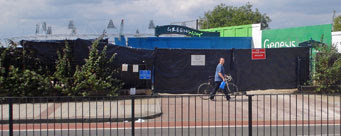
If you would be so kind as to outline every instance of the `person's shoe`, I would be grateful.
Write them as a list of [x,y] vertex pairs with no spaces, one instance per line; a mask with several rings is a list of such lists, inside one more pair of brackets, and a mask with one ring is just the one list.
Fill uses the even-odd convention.
[[214,97],[212,97],[208,98],[212,101],[214,101]]
[[226,100],[228,101],[232,98],[230,96],[226,96]]

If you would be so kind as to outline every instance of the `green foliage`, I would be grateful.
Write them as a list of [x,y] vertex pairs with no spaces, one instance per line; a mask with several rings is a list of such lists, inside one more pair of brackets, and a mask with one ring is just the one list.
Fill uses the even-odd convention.
[[51,95],[53,92],[52,85],[50,84],[50,80],[48,77],[44,77],[34,71],[33,71],[26,69],[19,69],[19,68],[8,64],[12,61],[20,62],[22,61],[19,61],[24,59],[19,56],[15,56],[15,52],[18,50],[15,50],[15,46],[12,46],[3,50],[2,50],[0,58],[0,95],[13,96],[34,96]]
[[80,95],[84,96],[95,95],[107,95],[111,96],[116,95],[117,90],[121,88],[122,85],[119,80],[113,78],[113,75],[118,72],[112,67],[110,67],[114,59],[114,55],[109,58],[106,56],[106,52],[107,48],[106,45],[104,48],[100,53],[98,48],[99,40],[99,39],[92,44],[91,50],[90,48],[89,58],[87,59],[85,64],[81,67],[77,67],[76,71],[73,76],[74,80],[73,84],[72,91],[67,94],[68,95]]
[[323,46],[325,47],[320,48],[320,52],[318,56],[317,55],[316,66],[316,73],[314,74],[313,79],[317,84],[319,86],[317,90],[318,92],[331,93],[337,92],[341,92],[340,88],[341,76],[341,55],[337,53],[337,52],[336,48],[332,46],[331,48],[327,46]]
[[6,78],[8,74],[5,72],[7,71],[5,67],[5,62],[6,58],[9,48],[4,49],[2,48],[0,55],[0,96],[5,95],[7,92],[7,88],[5,86],[6,82]]
[[228,6],[224,4],[217,5],[213,10],[214,11],[209,11],[205,13],[204,18],[201,18],[199,23],[202,29],[203,28],[210,28],[223,27],[230,26],[243,25],[250,24],[261,23],[261,27],[265,29],[269,27],[268,23],[272,21],[271,20],[270,17],[265,14],[260,13],[258,9],[256,8],[254,12],[252,9],[252,5],[248,2],[246,5],[238,7],[230,6]]
[[333,31],[341,31],[341,16],[339,16],[334,19],[333,27]]
[[3,88],[6,94],[10,96],[42,96],[53,95],[54,92],[51,83],[50,85],[50,80],[48,77],[44,77],[41,75],[36,73],[36,72],[29,70],[19,70],[19,69],[12,66],[11,65],[10,70],[8,76],[4,81]]
[[28,69],[36,72],[37,73],[44,75],[48,75],[50,72],[41,62],[39,58],[38,58],[33,55],[35,53],[29,51],[24,48],[17,48],[18,44],[11,40],[8,40],[9,46],[10,47],[5,48],[1,48],[3,49],[1,53],[2,53],[2,67],[4,67],[8,74],[8,69],[11,65],[21,70]]
[[[100,51],[99,46],[98,48],[100,38],[94,42],[90,50],[89,57],[81,67],[77,66],[76,71],[72,68],[72,51],[68,43],[66,42],[62,53],[58,52],[58,59],[56,62],[56,70],[53,74],[49,74],[47,70],[42,67],[40,62],[34,57],[30,56],[30,52],[16,48],[16,44],[13,43],[11,47],[7,48],[0,48],[0,96],[42,96],[61,95],[76,96],[105,95],[112,96],[117,95],[117,90],[121,88],[122,84],[118,79],[114,78],[118,71],[112,64],[114,60],[115,55],[107,57],[106,51],[108,50],[106,46]],[[34,63],[34,66],[26,65],[28,63]],[[36,65],[40,66],[37,70]]]
[[65,41],[65,47],[63,50],[63,54],[61,54],[58,50],[57,55],[58,53],[58,59],[56,62],[56,70],[53,75],[53,76],[56,80],[55,85],[54,85],[57,90],[63,92],[61,93],[66,94],[71,91],[72,85],[72,66],[71,68],[72,53],[71,49],[67,41]]

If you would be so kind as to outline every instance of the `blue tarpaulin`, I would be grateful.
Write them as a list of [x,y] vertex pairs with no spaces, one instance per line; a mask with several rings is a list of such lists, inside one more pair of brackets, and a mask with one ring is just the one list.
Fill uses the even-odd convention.
[[162,48],[184,49],[233,49],[231,48],[240,49],[251,49],[252,39],[251,37],[145,37],[143,38],[128,38],[128,46],[135,48],[149,49]]
[[126,40],[124,36],[122,35],[118,38],[117,36],[115,39],[115,45],[122,46],[126,46]]

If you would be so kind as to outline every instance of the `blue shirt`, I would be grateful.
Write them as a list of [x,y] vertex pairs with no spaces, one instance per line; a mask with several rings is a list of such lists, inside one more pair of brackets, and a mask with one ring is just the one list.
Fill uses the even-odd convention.
[[224,69],[223,65],[222,65],[219,63],[216,68],[215,76],[215,80],[213,81],[223,81],[223,80],[219,75],[218,73],[221,73],[224,77],[225,73]]

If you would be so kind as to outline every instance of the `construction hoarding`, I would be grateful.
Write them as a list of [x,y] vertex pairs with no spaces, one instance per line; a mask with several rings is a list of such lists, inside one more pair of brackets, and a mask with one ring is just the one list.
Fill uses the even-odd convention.
[[261,25],[259,24],[249,24],[247,25],[234,26],[224,27],[214,28],[206,29],[202,29],[202,31],[213,32],[220,32],[220,37],[252,37],[252,48],[261,48],[261,35],[262,37]]
[[299,43],[310,40],[320,41],[328,45],[331,45],[331,32],[332,26],[331,24],[328,24],[324,25],[308,26],[291,28],[281,29],[263,30],[262,33],[262,48],[279,48],[294,47],[298,47]]

